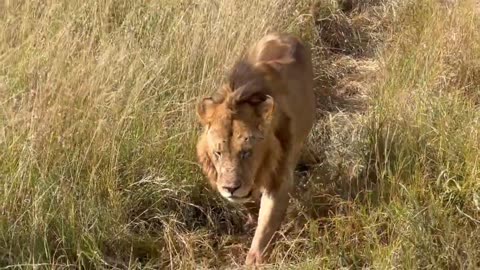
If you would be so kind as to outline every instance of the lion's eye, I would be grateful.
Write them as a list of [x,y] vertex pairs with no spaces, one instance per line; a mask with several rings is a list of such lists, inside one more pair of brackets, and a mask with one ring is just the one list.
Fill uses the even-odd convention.
[[250,157],[251,155],[251,151],[248,151],[244,150],[246,151],[241,151],[240,154],[240,158],[242,159],[246,159]]
[[222,155],[220,151],[214,151],[214,155],[217,159],[221,157],[221,155]]

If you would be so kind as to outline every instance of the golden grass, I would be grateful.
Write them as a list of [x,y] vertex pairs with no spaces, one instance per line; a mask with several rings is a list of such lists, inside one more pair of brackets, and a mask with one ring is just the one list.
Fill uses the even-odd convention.
[[[328,269],[363,267],[385,269],[395,268],[472,269],[480,267],[480,218],[479,143],[480,39],[478,14],[473,1],[462,1],[454,4],[431,0],[411,1],[267,1],[147,1],[139,0],[63,1],[13,1],[0,3],[0,268],[170,268],[175,269],[240,267],[252,234],[243,228],[245,213],[225,202],[206,187],[193,153],[197,130],[193,106],[198,98],[215,90],[228,68],[250,43],[271,30],[296,32],[314,46],[319,102],[319,121],[311,137],[310,147],[320,160],[303,178],[270,261],[273,268]],[[316,26],[308,12],[311,2],[317,2]]]

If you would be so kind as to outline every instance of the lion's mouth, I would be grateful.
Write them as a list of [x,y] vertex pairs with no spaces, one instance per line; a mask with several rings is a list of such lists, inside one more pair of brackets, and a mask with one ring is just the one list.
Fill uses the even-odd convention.
[[246,202],[250,200],[253,193],[253,189],[246,195],[241,197],[237,196],[231,196],[227,198],[229,200],[233,202]]
[[242,197],[235,196],[231,196],[232,199],[246,199],[250,198],[253,192],[253,188],[248,194]]

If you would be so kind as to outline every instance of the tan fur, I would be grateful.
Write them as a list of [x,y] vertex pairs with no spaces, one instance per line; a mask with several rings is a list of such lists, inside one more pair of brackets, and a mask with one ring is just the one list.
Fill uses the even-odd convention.
[[293,183],[293,172],[302,148],[314,122],[315,100],[313,89],[313,76],[310,52],[296,37],[284,34],[269,34],[256,43],[240,61],[233,67],[228,84],[223,85],[212,97],[203,99],[198,106],[197,112],[204,129],[197,145],[198,158],[204,172],[213,188],[217,189],[223,196],[232,201],[247,203],[260,203],[258,223],[250,249],[246,259],[246,264],[262,264],[265,251],[274,234],[278,229],[284,217]]

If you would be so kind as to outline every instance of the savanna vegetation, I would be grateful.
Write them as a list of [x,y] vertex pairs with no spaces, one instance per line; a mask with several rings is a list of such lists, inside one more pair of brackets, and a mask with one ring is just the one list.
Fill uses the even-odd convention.
[[214,92],[234,62],[251,43],[270,31],[293,32],[310,44],[314,55],[318,117],[306,151],[316,160],[297,172],[297,187],[278,241],[266,266],[276,269],[397,269],[480,269],[480,30],[480,4],[473,0],[285,0],[214,0],[148,1],[144,0],[60,1],[0,1],[0,269],[173,269],[238,268],[242,266],[253,233],[245,225],[246,212],[224,200],[209,188],[196,162],[194,147],[199,130],[194,108],[199,97]]

